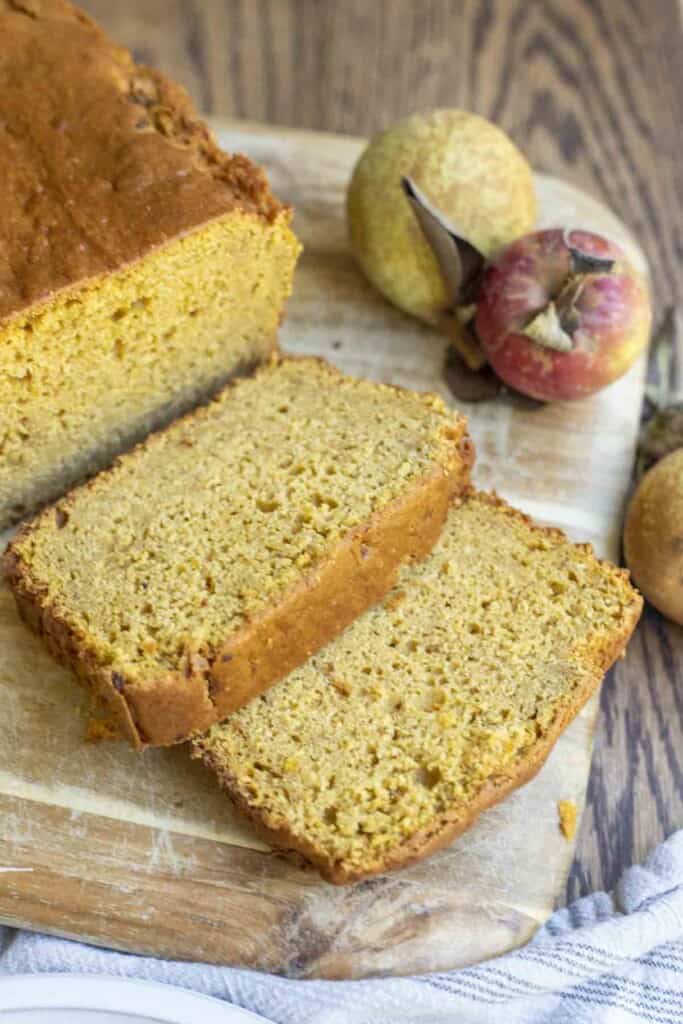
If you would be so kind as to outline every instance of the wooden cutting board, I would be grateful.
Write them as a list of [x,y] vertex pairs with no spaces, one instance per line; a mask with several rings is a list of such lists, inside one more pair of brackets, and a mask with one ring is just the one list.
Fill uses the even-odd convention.
[[[501,953],[527,940],[561,897],[574,846],[559,833],[557,801],[570,798],[583,807],[597,706],[594,699],[565,733],[539,776],[504,804],[486,813],[472,830],[441,855],[401,873],[340,889],[322,882],[315,873],[270,851],[234,812],[209,773],[179,748],[135,754],[120,742],[83,743],[89,712],[88,700],[67,672],[56,666],[18,620],[7,590],[0,593],[0,920],[136,952],[260,968],[294,977],[361,977],[452,968]],[[267,168],[276,191],[296,207],[296,227],[305,247],[281,341],[288,350],[322,354],[347,371],[449,395],[442,378],[444,343],[439,336],[389,307],[361,278],[347,250],[343,209],[344,188],[362,143],[354,138],[234,125],[218,126],[225,147],[246,152]],[[545,522],[564,527],[573,539],[591,539],[600,554],[617,558],[621,507],[630,475],[643,386],[643,364],[591,401],[531,409],[501,400],[467,408],[478,453],[476,478]],[[568,185],[538,175],[542,225],[586,226],[622,242],[642,267],[644,260],[616,219],[598,203]]]

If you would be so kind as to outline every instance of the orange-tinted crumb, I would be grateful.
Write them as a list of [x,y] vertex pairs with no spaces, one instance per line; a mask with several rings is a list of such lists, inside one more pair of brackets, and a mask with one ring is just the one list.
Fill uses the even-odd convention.
[[576,833],[578,812],[576,804],[573,800],[560,800],[557,805],[559,820],[559,826],[562,833],[565,838],[570,841],[574,838]]

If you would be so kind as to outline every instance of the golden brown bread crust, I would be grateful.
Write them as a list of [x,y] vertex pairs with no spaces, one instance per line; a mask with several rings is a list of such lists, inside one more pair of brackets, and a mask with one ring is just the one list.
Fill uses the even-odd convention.
[[[213,771],[237,808],[254,823],[267,841],[284,850],[298,852],[314,866],[327,881],[339,885],[355,883],[376,875],[409,866],[441,850],[474,825],[480,814],[532,779],[542,767],[557,740],[598,687],[606,671],[622,653],[639,619],[643,604],[641,596],[634,590],[633,606],[621,632],[614,636],[608,646],[575,652],[575,657],[593,668],[594,674],[586,673],[586,685],[576,693],[574,701],[559,711],[545,736],[534,744],[527,757],[517,763],[515,772],[488,781],[469,805],[440,814],[428,828],[414,834],[383,857],[365,866],[363,870],[350,870],[347,865],[331,862],[317,846],[272,820],[267,811],[253,807],[240,789],[238,781],[227,772],[224,765],[199,743],[192,747],[192,756],[200,759]],[[556,528],[539,526],[523,513],[511,507],[495,493],[476,492],[480,498],[504,510],[507,515],[519,519],[536,531],[555,537],[565,538],[564,532]],[[628,582],[629,572],[615,568],[615,572]],[[460,501],[476,491],[471,486],[462,496]],[[579,545],[592,552],[592,545]]]
[[156,71],[135,64],[129,52],[113,44],[93,21],[66,0],[0,0],[0,94],[2,98],[0,129],[0,321],[64,289],[132,262],[152,249],[236,208],[272,222],[285,208],[271,195],[263,172],[244,157],[224,155],[199,117],[185,91]]
[[[75,671],[77,675],[107,707],[117,727],[139,750],[148,745],[170,745],[186,739],[193,732],[204,732],[288,673],[345,628],[365,609],[379,600],[393,587],[401,561],[426,556],[439,538],[451,499],[467,487],[474,451],[464,419],[458,419],[447,464],[436,466],[426,477],[354,530],[298,584],[288,590],[277,604],[250,619],[208,659],[202,657],[190,658],[185,669],[150,681],[129,679],[101,665],[31,575],[31,568],[23,560],[16,542],[56,512],[52,505],[21,529],[4,554],[3,568],[23,619],[41,636],[52,654]],[[147,441],[123,458],[130,459],[147,447]],[[81,486],[94,487],[97,477]]]

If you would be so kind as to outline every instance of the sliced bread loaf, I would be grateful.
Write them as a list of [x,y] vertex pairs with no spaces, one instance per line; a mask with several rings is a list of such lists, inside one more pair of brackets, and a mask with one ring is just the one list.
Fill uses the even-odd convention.
[[222,153],[183,88],[152,69],[136,65],[130,53],[112,43],[90,18],[66,0],[0,0],[0,181],[0,528],[62,493],[78,479],[108,464],[114,455],[217,390],[229,378],[267,360],[276,343],[277,327],[290,291],[299,245],[290,228],[291,212],[271,194],[263,172],[243,156]]
[[315,358],[276,360],[253,377],[230,384],[213,402],[155,435],[109,469],[47,509],[17,535],[5,556],[5,569],[24,618],[45,637],[46,643],[107,701],[124,731],[137,745],[173,743],[220,720],[296,666],[390,589],[402,559],[426,555],[440,535],[451,496],[466,487],[472,455],[464,419],[446,408],[440,398],[346,377]]
[[345,883],[405,865],[439,849],[471,825],[478,813],[536,774],[561,731],[568,725],[626,644],[643,605],[626,572],[596,560],[589,546],[570,544],[559,531],[539,527],[492,495],[472,494],[453,507],[439,542],[424,563],[404,567],[398,584],[384,602],[364,614],[339,637],[266,694],[193,743],[193,752],[211,767],[237,804],[266,829],[274,844],[300,851],[332,882]]

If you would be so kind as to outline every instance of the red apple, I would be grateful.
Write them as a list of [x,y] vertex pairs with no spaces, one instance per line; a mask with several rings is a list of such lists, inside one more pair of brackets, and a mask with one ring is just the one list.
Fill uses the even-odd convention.
[[554,229],[536,232],[522,237],[503,250],[486,269],[479,292],[475,327],[488,361],[502,380],[519,391],[543,401],[575,399],[595,393],[624,374],[648,343],[651,319],[651,307],[646,283],[629,263],[618,245],[587,231]]

